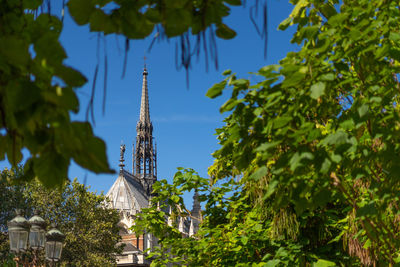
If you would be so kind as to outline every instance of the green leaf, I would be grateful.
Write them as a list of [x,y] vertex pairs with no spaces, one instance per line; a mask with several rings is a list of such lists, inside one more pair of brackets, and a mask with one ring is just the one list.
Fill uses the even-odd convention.
[[335,15],[334,15],[329,18],[328,23],[333,26],[341,25],[347,18],[348,17],[348,13],[339,13]]
[[224,2],[228,3],[230,5],[236,6],[240,6],[242,3],[242,1],[240,0],[224,0]]
[[308,0],[298,0],[294,8],[289,16],[292,18],[295,18],[299,16],[300,11],[304,8],[309,4]]
[[275,72],[278,72],[280,67],[280,65],[267,65],[269,66],[265,66],[261,68],[258,72],[260,74],[266,77],[270,77],[272,76],[271,74]]
[[16,168],[18,165],[22,160],[23,156],[21,152],[22,148],[22,144],[21,140],[22,139],[17,136],[15,136],[7,135],[7,139],[6,142],[8,143],[6,147],[6,152],[8,161],[9,161],[12,166],[12,167]]
[[95,10],[93,2],[88,0],[87,1],[75,0],[69,0],[67,6],[68,4],[68,8],[69,12],[75,21],[78,25],[83,25],[89,22],[91,15],[94,11]]
[[219,38],[228,40],[234,38],[236,36],[236,32],[228,27],[228,26],[222,23],[217,26],[216,34]]
[[336,132],[331,134],[326,137],[323,141],[324,144],[336,145],[340,145],[346,143],[347,143],[348,135],[346,132],[342,131],[338,131]]
[[159,10],[154,8],[148,8],[145,14],[146,18],[153,23],[160,23],[162,18]]
[[324,16],[328,19],[337,14],[337,12],[335,8],[332,4],[328,2],[329,3],[322,4],[319,9]]
[[320,80],[323,81],[333,81],[335,77],[334,73],[326,73],[328,74],[324,74],[320,76]]
[[320,259],[315,263],[313,263],[313,267],[328,267],[335,266],[337,265],[333,262],[321,259]]
[[267,262],[266,263],[264,266],[265,267],[274,267],[278,265],[281,261],[278,259],[272,259],[274,260],[270,260]]
[[341,123],[340,122],[340,127],[344,129],[345,130],[350,130],[354,128],[355,124],[354,125],[354,121],[353,119],[349,119],[347,120],[346,120]]
[[293,118],[288,116],[282,116],[284,117],[279,117],[274,120],[273,121],[273,129],[277,129],[281,128],[285,126],[291,121],[292,121]]
[[274,180],[272,181],[268,184],[267,191],[263,198],[264,200],[270,197],[275,191],[275,190],[279,183],[277,180]]
[[6,60],[8,64],[24,69],[30,58],[30,55],[28,49],[28,43],[16,36],[8,35],[2,35],[0,38],[0,57]]
[[372,216],[378,214],[378,209],[377,211],[376,205],[374,201],[372,201],[367,204],[361,207],[357,210],[357,216],[361,217],[366,216]]
[[221,106],[220,111],[222,113],[229,111],[230,111],[240,103],[244,101],[244,99],[236,99],[232,98],[230,99],[229,99]]
[[294,171],[299,167],[304,165],[300,162],[304,159],[312,160],[314,157],[314,155],[312,153],[308,152],[304,152],[298,153],[300,152],[296,152],[291,158],[289,162],[290,169],[293,171]]
[[254,150],[257,152],[261,152],[269,150],[270,148],[274,148],[275,147],[282,142],[280,141],[276,141],[272,142],[269,142],[261,144],[261,145]]
[[364,243],[363,248],[366,249],[370,248],[371,244],[371,240],[370,239],[366,239],[368,240]]
[[5,136],[1,135],[0,136],[0,161],[4,160],[5,158],[6,153],[8,144],[7,142],[7,138]]
[[68,86],[75,87],[80,87],[84,85],[87,81],[86,77],[80,72],[71,67],[66,66],[62,65],[58,65],[60,66],[55,67],[55,75],[56,75],[62,79]]
[[357,109],[358,113],[361,118],[367,114],[369,109],[369,108],[368,104],[365,103],[363,104]]
[[232,74],[231,73],[233,72],[229,69],[227,70],[226,70],[221,74],[225,76]]
[[165,32],[168,37],[172,37],[177,36],[182,34],[188,30],[191,23],[192,18],[191,13],[186,9],[183,8],[179,9],[173,9],[168,11],[166,15],[166,20],[164,24]]
[[38,58],[45,59],[44,63],[41,64],[45,64],[45,62],[51,63],[52,65],[56,65],[61,64],[64,59],[66,58],[66,54],[63,47],[62,46],[59,42],[57,34],[50,32],[42,36],[36,41],[34,45],[34,49],[36,53]]
[[260,180],[263,177],[268,173],[268,168],[265,166],[263,166],[259,168],[250,176],[250,179],[254,179],[256,181]]
[[394,59],[398,61],[400,61],[400,48],[396,47],[391,47],[389,50],[389,55]]
[[395,42],[396,42],[400,41],[400,33],[392,31],[392,32],[389,33],[389,39]]
[[311,98],[316,99],[317,99],[324,94],[326,85],[324,82],[318,82],[314,84],[313,84],[310,89],[311,91]]
[[7,102],[10,106],[12,110],[16,111],[20,111],[25,110],[32,106],[34,104],[41,100],[40,90],[35,83],[27,80],[21,80],[18,82],[12,81],[8,84],[6,92]]
[[116,32],[117,29],[114,24],[112,19],[108,16],[101,10],[99,9],[95,9],[92,14],[90,18],[90,27],[91,31],[96,31],[103,32],[105,35]]
[[114,173],[109,167],[107,158],[106,153],[106,147],[104,141],[94,136],[90,124],[86,123],[77,122],[73,122],[71,125],[73,135],[68,138],[70,139],[69,143],[71,147],[66,149],[70,149],[72,153],[74,161],[81,166],[92,171],[96,173]]
[[287,76],[285,74],[285,78],[281,85],[283,88],[287,88],[291,87],[296,86],[305,79],[306,75],[305,73],[298,71],[297,72],[291,73],[291,74]]
[[37,157],[33,158],[34,171],[37,176],[39,181],[46,187],[53,187],[57,185],[63,184],[63,181],[67,180],[68,175],[68,171],[69,161],[62,155],[55,151],[53,147],[48,147]]
[[239,88],[240,89],[247,89],[249,85],[249,81],[246,79],[235,79],[230,82],[230,85],[232,85]]
[[321,166],[320,172],[323,174],[329,173],[327,172],[329,171],[331,164],[331,160],[330,162],[329,158],[325,158]]
[[173,1],[169,1],[165,2],[165,6],[166,5],[168,9],[179,9],[184,8],[188,1],[189,0],[177,0]]
[[180,199],[177,195],[173,195],[172,194],[171,199],[174,203],[179,203]]
[[207,91],[206,96],[210,98],[214,98],[222,94],[222,91],[225,87],[227,83],[227,81],[225,80],[219,83],[215,84]]
[[280,23],[278,27],[278,29],[284,31],[282,30],[286,30],[291,23],[292,19],[291,17],[288,17]]
[[29,9],[34,10],[38,8],[39,8],[43,1],[44,0],[23,0],[23,8],[25,9]]

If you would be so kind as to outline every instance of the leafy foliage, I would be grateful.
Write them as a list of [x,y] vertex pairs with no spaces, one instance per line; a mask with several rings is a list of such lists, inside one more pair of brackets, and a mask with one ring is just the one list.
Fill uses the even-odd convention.
[[117,245],[121,238],[119,234],[119,228],[117,225],[119,221],[119,215],[116,210],[105,207],[107,201],[104,195],[97,195],[94,193],[88,192],[88,188],[83,185],[78,183],[76,180],[63,186],[60,190],[50,190],[45,188],[39,183],[35,181],[22,185],[18,185],[20,172],[4,170],[1,174],[0,185],[1,194],[0,219],[1,234],[0,245],[0,262],[7,261],[9,253],[8,236],[5,232],[7,225],[7,221],[11,220],[15,215],[12,211],[16,208],[21,208],[25,210],[25,214],[28,218],[33,215],[33,210],[37,208],[41,216],[46,220],[48,225],[52,222],[56,223],[58,229],[64,233],[66,237],[62,255],[62,266],[114,266],[116,260],[115,256],[120,253],[122,248]]
[[[230,12],[230,6],[242,5],[241,1],[224,0],[200,1],[185,0],[139,1],[103,0],[83,1],[75,0],[63,1],[61,19],[51,13],[51,0],[37,0],[11,1],[1,0],[0,5],[0,160],[7,160],[14,168],[21,162],[23,156],[22,152],[25,148],[29,153],[25,166],[25,179],[30,180],[36,177],[47,187],[61,186],[66,180],[71,159],[81,166],[96,173],[112,173],[107,161],[104,141],[94,136],[90,123],[71,121],[70,114],[79,112],[79,105],[76,90],[88,81],[78,70],[64,64],[67,55],[59,39],[63,26],[64,9],[67,5],[69,13],[78,25],[89,25],[91,31],[103,36],[110,34],[122,34],[126,39],[125,58],[129,49],[129,42],[133,39],[143,39],[155,31],[154,40],[177,37],[177,56],[187,71],[190,66],[192,55],[204,50],[206,57],[214,57],[216,65],[216,45],[215,38],[229,39],[234,38],[237,33],[222,21]],[[92,97],[87,110],[87,120],[91,114],[93,119],[93,101],[98,70],[98,64],[95,71]],[[106,77],[103,83],[106,91]],[[258,1],[253,7],[258,8]]]
[[36,176],[46,186],[62,185],[67,177],[68,167],[72,159],[83,167],[97,173],[106,172],[111,172],[106,159],[104,142],[93,135],[92,129],[89,123],[72,122],[70,118],[70,112],[79,112],[79,103],[76,95],[75,89],[85,84],[87,80],[81,73],[63,63],[67,56],[58,39],[63,25],[59,18],[43,13],[35,17],[33,12],[41,5],[41,1],[24,1],[22,6],[19,1],[2,1],[0,5],[0,128],[0,160],[4,160],[6,155],[11,165],[15,167],[22,161],[22,149],[27,149],[30,154],[25,165],[25,178],[29,180]]
[[[205,203],[204,217],[199,233],[193,238],[183,238],[177,235],[169,239],[168,231],[175,231],[160,221],[154,222],[143,216],[137,230],[141,231],[145,225],[160,238],[162,253],[155,253],[155,264],[171,261],[179,261],[187,265],[202,266],[224,266],[228,265],[247,266],[275,266],[279,265],[300,266],[351,266],[368,265],[391,266],[400,263],[399,216],[398,212],[399,198],[399,95],[399,24],[400,12],[396,2],[372,0],[344,1],[299,0],[293,2],[295,6],[289,18],[282,22],[280,30],[292,25],[298,25],[292,41],[302,45],[300,52],[291,52],[277,65],[263,67],[256,73],[258,82],[252,85],[248,79],[241,79],[229,71],[224,72],[225,80],[211,88],[206,95],[213,98],[228,90],[232,92],[231,98],[219,109],[228,114],[223,127],[216,131],[222,148],[214,153],[215,162],[209,169],[210,181],[199,184],[191,182],[195,174],[183,175],[178,171],[172,186],[158,185],[161,192],[157,199],[161,203],[177,195],[180,209],[184,210],[181,198],[182,191],[196,189],[204,192],[202,199]],[[154,207],[146,212],[164,215]]]

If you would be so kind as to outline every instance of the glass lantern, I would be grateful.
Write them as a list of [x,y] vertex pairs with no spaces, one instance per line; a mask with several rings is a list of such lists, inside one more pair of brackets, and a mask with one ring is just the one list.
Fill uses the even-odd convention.
[[46,259],[52,262],[56,262],[60,260],[62,251],[63,243],[65,237],[64,234],[57,229],[56,228],[55,224],[52,224],[52,229],[47,232],[46,236],[45,253]]
[[35,210],[34,216],[28,220],[31,227],[30,229],[29,238],[29,244],[32,249],[36,250],[43,249],[45,245],[45,233],[46,223],[43,218],[40,217],[38,212],[39,211]]
[[16,209],[16,214],[17,216],[7,223],[10,243],[10,251],[14,252],[15,253],[23,252],[27,250],[27,244],[29,232],[29,224],[27,220],[22,216],[22,211],[18,209],[17,211]]

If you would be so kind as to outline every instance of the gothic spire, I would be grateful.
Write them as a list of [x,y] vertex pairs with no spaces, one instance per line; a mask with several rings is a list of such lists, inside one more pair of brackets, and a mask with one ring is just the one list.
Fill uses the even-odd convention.
[[133,162],[134,168],[133,173],[141,182],[148,195],[150,195],[152,191],[152,186],[156,179],[156,152],[153,143],[153,138],[152,134],[153,128],[152,124],[150,120],[149,104],[148,87],[147,78],[148,74],[146,64],[144,66],[142,88],[141,104],[140,111],[139,120],[136,127],[137,134],[136,139],[136,146],[134,150],[133,158]]
[[148,73],[147,71],[146,64],[144,64],[143,77],[142,90],[141,101],[140,114],[139,121],[149,125],[150,121],[149,103],[148,90],[147,77]]

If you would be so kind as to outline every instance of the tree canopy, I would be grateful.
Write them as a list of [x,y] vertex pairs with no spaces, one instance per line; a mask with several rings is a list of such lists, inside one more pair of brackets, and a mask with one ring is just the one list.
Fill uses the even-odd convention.
[[399,108],[400,12],[397,1],[361,0],[354,1],[318,0],[299,0],[294,2],[292,14],[278,26],[283,31],[292,24],[298,27],[291,41],[302,46],[299,52],[291,52],[276,65],[265,66],[253,74],[257,83],[239,77],[230,70],[224,72],[225,79],[208,90],[207,96],[215,98],[225,91],[231,91],[231,97],[219,110],[226,115],[224,126],[216,131],[221,147],[213,154],[215,161],[208,171],[210,179],[201,178],[191,170],[179,170],[170,186],[164,180],[154,186],[159,194],[155,200],[175,206],[174,214],[191,215],[183,206],[182,192],[195,189],[201,193],[201,199],[204,203],[203,222],[195,238],[184,238],[163,222],[164,212],[156,207],[145,210],[137,221],[136,232],[148,229],[160,238],[160,248],[152,254],[155,258],[154,265],[174,261],[193,266],[376,266],[396,266],[400,264],[399,207],[400,182]]
[[32,216],[35,209],[39,211],[39,215],[46,220],[47,224],[55,223],[60,231],[66,236],[62,254],[62,266],[115,266],[116,256],[122,251],[122,247],[118,244],[121,240],[118,223],[120,218],[118,211],[106,207],[108,201],[104,195],[89,192],[87,187],[75,181],[66,183],[61,190],[50,190],[34,180],[26,184],[20,184],[21,175],[19,171],[11,171],[5,170],[1,172],[0,183],[0,223],[1,236],[0,243],[0,264],[8,261],[9,253],[8,235],[4,234],[7,228],[7,224],[15,215],[15,208],[22,209],[28,219]]
[[[82,167],[96,173],[112,173],[107,160],[105,150],[105,143],[94,135],[91,124],[87,122],[72,121],[69,114],[79,112],[80,108],[76,93],[88,80],[72,66],[68,66],[64,63],[68,56],[60,40],[60,34],[63,29],[64,14],[70,14],[77,25],[89,25],[92,32],[98,32],[100,37],[110,34],[121,34],[126,38],[125,47],[125,65],[130,41],[134,39],[142,39],[154,33],[154,40],[177,37],[177,57],[186,70],[190,67],[192,55],[204,50],[206,57],[216,58],[215,38],[232,39],[236,33],[221,21],[230,14],[230,6],[243,4],[239,0],[207,0],[195,1],[189,0],[171,1],[167,0],[157,1],[122,1],[102,0],[82,1],[76,0],[62,1],[61,16],[55,14],[54,9],[60,7],[60,3],[53,5],[51,0],[14,0],[10,1],[2,0],[0,4],[0,160],[7,159],[11,166],[16,167],[22,160],[24,148],[29,152],[24,166],[25,180],[30,180],[36,176],[46,187],[61,186],[68,175],[68,168],[72,160]],[[93,114],[93,101],[95,86],[95,81],[92,90],[92,97],[87,109],[87,121]],[[98,65],[95,70],[94,81],[97,80]],[[256,1],[255,8],[264,7]],[[106,78],[103,89],[106,90]],[[63,12],[67,6],[68,12]]]

